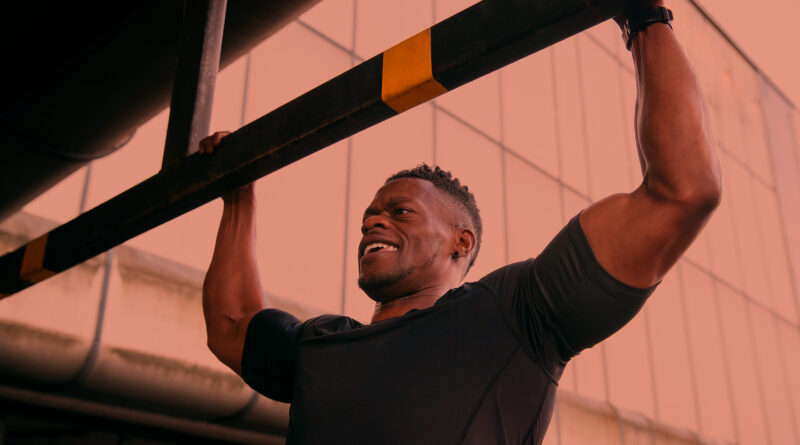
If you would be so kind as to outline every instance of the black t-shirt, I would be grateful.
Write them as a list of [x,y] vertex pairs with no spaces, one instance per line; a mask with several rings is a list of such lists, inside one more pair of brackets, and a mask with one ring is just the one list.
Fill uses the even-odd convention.
[[325,315],[302,322],[284,311],[269,309],[257,314],[249,325],[241,367],[244,380],[260,393],[280,401],[291,402],[288,444],[540,444],[551,418],[557,383],[567,361],[581,350],[590,347],[619,329],[637,313],[653,289],[635,289],[611,277],[596,261],[576,215],[537,258],[502,267],[478,281],[450,290],[432,307],[368,325],[344,316]]

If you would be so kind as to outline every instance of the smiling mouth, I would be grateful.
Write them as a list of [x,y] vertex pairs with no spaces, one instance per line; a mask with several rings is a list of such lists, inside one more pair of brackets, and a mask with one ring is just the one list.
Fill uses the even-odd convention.
[[383,243],[370,243],[365,247],[364,251],[364,255],[382,251],[396,251],[399,249],[395,246]]

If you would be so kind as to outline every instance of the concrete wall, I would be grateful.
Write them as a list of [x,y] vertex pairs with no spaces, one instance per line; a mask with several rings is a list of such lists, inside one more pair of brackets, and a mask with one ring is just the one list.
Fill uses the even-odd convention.
[[[669,4],[676,16],[674,27],[696,69],[709,102],[724,178],[724,201],[704,231],[638,316],[616,335],[572,360],[562,379],[558,409],[545,442],[551,444],[684,443],[788,444],[800,442],[800,236],[794,228],[800,225],[800,119],[797,109],[745,59],[692,2],[677,0]],[[357,289],[355,257],[362,211],[387,175],[425,161],[451,170],[474,190],[484,218],[484,246],[467,280],[476,279],[499,265],[536,255],[568,219],[590,203],[609,194],[633,189],[641,180],[633,139],[634,76],[630,57],[610,21],[363,132],[258,181],[259,264],[265,291],[299,315],[317,312],[345,313],[366,323],[372,312],[370,301]],[[213,413],[191,412],[192,400],[172,406],[176,397],[150,400],[156,407],[208,418],[235,412],[248,400],[249,392],[206,352],[197,283],[209,262],[221,207],[218,200],[134,239],[114,255],[98,356],[92,371],[97,391],[110,391],[102,379],[134,366],[168,381],[170,375],[190,369],[211,398],[223,386],[228,391]],[[378,1],[326,0],[222,72],[218,80],[212,129],[235,129],[395,43],[469,5],[469,0]],[[0,303],[2,338],[26,338],[3,368],[20,367],[30,342],[51,343],[47,350],[60,365],[34,367],[41,377],[68,381],[81,366],[95,332],[105,259],[101,257]],[[3,243],[9,250],[53,224],[63,222],[155,173],[159,169],[167,118],[166,111],[140,128],[128,146],[80,171],[26,207],[23,214],[3,223]],[[121,395],[136,400],[135,380],[129,392]]]

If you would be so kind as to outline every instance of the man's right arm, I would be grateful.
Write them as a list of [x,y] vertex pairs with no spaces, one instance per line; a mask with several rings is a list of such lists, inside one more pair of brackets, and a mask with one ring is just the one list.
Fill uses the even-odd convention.
[[[262,290],[258,272],[256,253],[256,230],[255,217],[256,205],[253,185],[250,184],[223,196],[224,207],[213,256],[203,286],[203,307],[206,325],[208,347],[220,360],[238,374],[242,373],[241,364],[245,338],[250,320],[263,309]],[[206,138],[200,144],[200,153],[210,153],[221,141],[227,133],[220,132]]]

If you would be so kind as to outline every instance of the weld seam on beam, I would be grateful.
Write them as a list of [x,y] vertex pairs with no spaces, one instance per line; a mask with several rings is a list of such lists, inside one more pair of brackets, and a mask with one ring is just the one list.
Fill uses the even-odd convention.
[[19,275],[21,279],[32,283],[36,283],[52,276],[57,273],[42,267],[47,245],[48,234],[45,234],[31,241],[26,245],[21,266]]
[[433,77],[431,53],[431,30],[428,28],[383,52],[381,100],[397,112],[400,113],[445,93],[448,90]]

